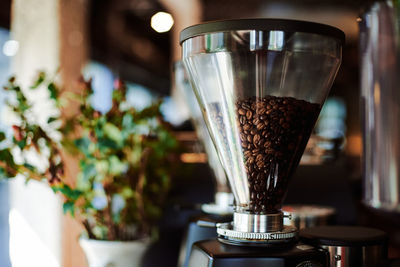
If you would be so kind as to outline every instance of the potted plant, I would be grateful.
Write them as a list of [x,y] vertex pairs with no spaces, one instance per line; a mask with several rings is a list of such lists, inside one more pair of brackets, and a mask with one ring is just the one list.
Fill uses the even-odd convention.
[[[141,259],[134,252],[143,251],[150,239],[156,235],[156,224],[161,215],[162,207],[169,188],[171,175],[176,166],[179,146],[177,141],[162,117],[160,110],[161,102],[157,102],[140,111],[126,104],[126,87],[121,81],[116,82],[112,97],[112,107],[107,113],[101,113],[93,108],[90,101],[93,92],[90,81],[80,80],[79,94],[72,94],[61,89],[42,72],[36,82],[28,90],[33,90],[45,86],[54,105],[60,115],[49,118],[45,125],[39,125],[32,117],[32,105],[16,82],[15,78],[11,78],[4,89],[12,93],[14,98],[6,103],[18,117],[19,123],[12,126],[13,136],[7,140],[5,132],[0,132],[0,176],[5,177],[13,177],[20,173],[28,179],[46,180],[53,190],[62,194],[64,198],[63,209],[81,223],[86,231],[85,235],[80,238],[80,243],[86,253],[90,266],[125,266],[129,261],[129,266],[133,265],[134,258]],[[79,174],[71,184],[64,174],[66,164],[65,157],[67,153],[79,159]],[[24,153],[32,150],[46,159],[46,168],[39,168],[31,164],[28,158],[24,158]],[[63,110],[72,101],[78,101],[79,112],[70,116],[61,115]],[[16,149],[19,153],[19,160],[15,154]]]

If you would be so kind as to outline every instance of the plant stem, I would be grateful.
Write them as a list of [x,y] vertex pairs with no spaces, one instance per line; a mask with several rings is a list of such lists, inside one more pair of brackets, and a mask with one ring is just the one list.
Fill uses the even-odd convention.
[[93,233],[90,227],[90,225],[88,221],[87,220],[83,220],[82,223],[88,234],[88,237],[91,239],[96,239],[96,237]]
[[13,168],[6,164],[5,162],[1,161],[0,162],[0,167],[5,169],[6,171],[11,173],[16,172],[17,174],[21,174],[25,176],[26,176],[27,173],[29,177],[27,178],[32,179],[39,181],[43,181],[41,180],[46,176],[41,176],[30,170],[26,167],[22,165],[17,165],[17,168]]
[[[145,222],[145,217],[146,217],[145,213],[143,197],[143,190],[145,179],[146,166],[147,166],[148,159],[152,151],[152,149],[148,147],[146,147],[143,152],[138,176],[138,181],[136,186],[137,198],[137,204],[139,212],[139,214],[141,217],[141,222]],[[146,232],[150,229],[148,229],[148,225],[146,223],[143,223],[143,229],[145,233]]]

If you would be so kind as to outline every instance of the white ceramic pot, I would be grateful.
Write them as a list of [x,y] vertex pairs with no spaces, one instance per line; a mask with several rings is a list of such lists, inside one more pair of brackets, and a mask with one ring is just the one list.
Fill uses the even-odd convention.
[[88,263],[88,267],[137,267],[141,266],[141,262],[144,254],[150,244],[150,239],[137,240],[124,242],[118,241],[109,241],[95,240],[84,238],[80,238],[79,242],[85,253]]

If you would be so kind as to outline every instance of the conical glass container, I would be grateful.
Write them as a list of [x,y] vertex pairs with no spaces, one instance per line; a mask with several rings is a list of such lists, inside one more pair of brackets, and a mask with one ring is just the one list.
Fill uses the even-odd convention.
[[235,198],[235,209],[233,229],[240,232],[266,232],[281,231],[283,227],[281,208],[287,185],[299,162],[323,103],[331,87],[341,62],[341,54],[344,35],[342,31],[326,25],[301,21],[268,19],[249,19],[212,22],[188,27],[181,32],[182,58],[207,125],[222,164],[228,177],[231,188]]
[[218,214],[231,214],[232,210],[231,206],[233,197],[231,192],[225,172],[221,164],[214,146],[208,131],[200,108],[187,76],[187,74],[181,60],[174,63],[174,80],[173,87],[182,95],[189,110],[192,123],[193,123],[196,133],[200,141],[203,145],[208,158],[208,163],[212,170],[215,178],[215,202],[211,204],[206,204],[202,205],[202,210],[207,213]]

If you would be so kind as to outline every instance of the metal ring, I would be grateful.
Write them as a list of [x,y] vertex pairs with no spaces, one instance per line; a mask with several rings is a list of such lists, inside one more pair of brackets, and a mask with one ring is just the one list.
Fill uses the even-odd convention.
[[293,240],[297,238],[297,229],[293,227],[289,226],[285,226],[282,231],[272,232],[266,232],[262,233],[256,232],[242,232],[234,230],[232,223],[224,223],[220,224],[217,224],[217,234],[222,237],[240,242],[268,243],[273,242],[283,242]]

